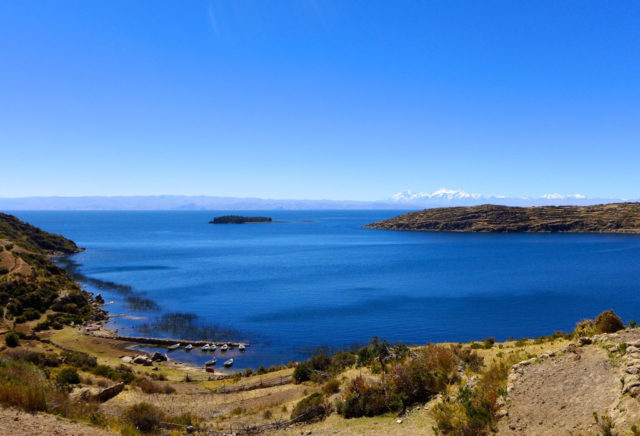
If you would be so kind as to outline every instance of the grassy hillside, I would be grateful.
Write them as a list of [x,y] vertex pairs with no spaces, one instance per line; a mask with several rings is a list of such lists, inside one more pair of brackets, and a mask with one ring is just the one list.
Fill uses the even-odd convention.
[[30,224],[26,223],[11,215],[0,213],[0,239],[10,240],[12,242],[27,250],[39,253],[58,252],[68,254],[74,253],[80,251],[79,247],[72,241],[60,235],[52,234],[44,231]]
[[605,205],[587,206],[561,206],[515,207],[488,205],[469,207],[459,207],[437,208],[404,214],[391,219],[372,223],[364,227],[369,228],[391,230],[464,232],[567,232],[590,233],[640,233],[640,203],[614,203]]
[[52,234],[19,220],[15,217],[0,213],[0,323],[16,325],[31,321],[38,322],[38,329],[57,328],[72,322],[80,322],[96,316],[100,316],[100,312],[92,304],[89,296],[65,271],[50,260],[49,255],[56,253],[70,254],[80,251],[75,243],[59,235]]

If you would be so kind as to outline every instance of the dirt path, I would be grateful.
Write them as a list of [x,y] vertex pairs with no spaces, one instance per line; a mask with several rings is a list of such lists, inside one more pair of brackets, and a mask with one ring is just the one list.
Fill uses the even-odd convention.
[[74,422],[52,415],[44,414],[40,413],[36,414],[31,414],[13,409],[0,408],[0,436],[13,436],[17,435],[26,436],[39,436],[44,435],[67,436],[107,436],[116,434],[101,428],[82,423]]
[[600,430],[594,418],[594,413],[601,417],[607,415],[613,419],[616,431],[625,431],[640,420],[640,404],[637,399],[632,397],[628,387],[635,383],[637,376],[629,374],[627,369],[636,359],[633,355],[634,347],[618,350],[619,344],[640,340],[640,332],[626,332],[614,336],[603,335],[597,343],[581,347],[571,346],[563,352],[525,364],[517,365],[509,379],[507,409],[508,415],[499,422],[498,433],[508,435],[546,435],[597,434]]

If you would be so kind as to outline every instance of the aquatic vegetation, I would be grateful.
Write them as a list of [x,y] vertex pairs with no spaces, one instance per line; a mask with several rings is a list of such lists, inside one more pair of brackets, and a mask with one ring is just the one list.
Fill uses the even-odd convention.
[[203,339],[210,340],[236,340],[240,338],[240,332],[233,329],[223,328],[216,324],[212,324],[203,320],[195,314],[174,312],[165,314],[157,318],[152,322],[139,325],[136,329],[144,335],[150,335],[157,334],[158,332],[166,334],[172,337],[179,337],[185,339],[199,340]]
[[147,298],[142,297],[133,295],[125,298],[125,300],[129,309],[137,311],[151,311],[159,309],[159,305],[155,302]]

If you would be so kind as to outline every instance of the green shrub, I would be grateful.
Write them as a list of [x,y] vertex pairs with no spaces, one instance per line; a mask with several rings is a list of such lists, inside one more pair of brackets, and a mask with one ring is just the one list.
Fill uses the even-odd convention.
[[108,378],[115,381],[121,381],[127,384],[133,381],[136,378],[131,369],[123,365],[121,365],[115,369],[110,367],[106,365],[98,365],[90,371],[95,375],[103,377]]
[[351,381],[336,404],[339,413],[346,418],[365,416],[373,416],[392,411],[399,411],[416,402],[426,402],[436,394],[445,390],[448,384],[452,383],[456,378],[458,365],[463,362],[462,357],[474,362],[479,366],[481,361],[475,353],[455,347],[447,347],[435,345],[428,345],[423,349],[416,353],[414,357],[391,366],[387,376],[383,382],[369,382],[359,377]]
[[323,388],[323,393],[328,396],[336,393],[340,391],[340,387],[341,385],[340,381],[334,378],[327,381]]
[[291,419],[300,422],[309,422],[322,419],[328,415],[329,409],[322,393],[314,393],[298,402],[291,413]]
[[434,395],[445,390],[447,385],[457,377],[457,368],[458,358],[453,349],[436,345],[428,345],[425,349],[420,351],[416,357],[404,363],[395,365],[390,372],[390,382],[392,390],[406,400],[405,405],[427,401]]
[[350,382],[342,396],[336,403],[338,413],[347,418],[359,417],[366,416],[371,417],[385,413],[390,410],[390,405],[388,404],[385,386],[381,383],[377,382],[369,382],[361,377],[357,377]]
[[494,426],[497,419],[496,414],[498,407],[498,399],[506,393],[506,379],[512,365],[525,357],[523,352],[506,355],[501,361],[492,363],[482,374],[475,389],[462,388],[454,401],[438,403],[430,412],[436,423],[438,430],[443,434],[466,435],[480,435],[489,434],[488,429]]
[[129,407],[124,413],[125,420],[142,432],[153,432],[159,425],[164,417],[163,412],[156,407],[148,403],[142,402]]
[[578,322],[574,331],[574,335],[578,337],[584,337],[593,336],[595,333],[595,328],[593,320],[589,319],[585,319]]
[[343,351],[339,351],[331,357],[331,364],[332,372],[336,373],[344,369],[352,366],[356,363],[357,357],[352,353],[348,353]]
[[323,352],[319,352],[308,360],[308,362],[314,371],[326,371],[329,367],[331,363],[331,359]]
[[168,421],[177,424],[185,426],[199,426],[202,421],[202,418],[189,412],[187,412],[177,416],[168,417]]
[[67,351],[62,354],[63,361],[69,365],[79,368],[85,371],[89,371],[91,368],[95,368],[97,365],[97,361],[96,357],[83,352],[75,351]]
[[381,374],[383,371],[383,366],[378,362],[373,362],[371,365],[370,369],[372,374]]
[[603,312],[596,317],[595,322],[595,331],[597,334],[606,333],[613,333],[623,329],[624,325],[620,317],[617,316],[612,310],[608,310]]
[[71,367],[67,367],[62,369],[58,374],[56,378],[56,384],[63,385],[76,384],[80,383],[80,378],[76,369]]
[[23,316],[29,321],[39,319],[41,315],[41,313],[37,310],[33,308],[28,308],[23,312]]
[[495,343],[495,338],[493,337],[487,337],[483,342],[483,344],[485,349],[489,349],[492,348]]
[[359,349],[357,355],[357,362],[359,366],[363,366],[368,365],[375,359],[379,361],[384,359],[388,354],[389,348],[389,344],[385,341],[380,341],[377,336],[374,336],[368,345]]
[[301,383],[310,380],[311,376],[313,372],[311,365],[306,362],[299,364],[295,369],[292,376],[294,383]]
[[37,323],[35,327],[34,328],[35,331],[40,331],[49,330],[50,326],[48,322],[49,321],[44,321]]
[[15,332],[10,332],[6,334],[5,338],[5,342],[7,346],[12,348],[16,347],[20,345],[19,337],[17,333]]
[[478,372],[484,364],[484,359],[474,351],[457,346],[451,346],[451,350],[464,365],[469,369],[474,372]]

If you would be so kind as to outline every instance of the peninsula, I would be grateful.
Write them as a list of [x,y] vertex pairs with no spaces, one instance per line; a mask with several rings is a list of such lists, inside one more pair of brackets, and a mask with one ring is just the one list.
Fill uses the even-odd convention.
[[[391,344],[376,337],[360,348],[328,354],[321,350],[304,361],[225,374],[176,362],[166,355],[130,349],[141,342],[167,346],[167,339],[117,336],[103,325],[107,315],[100,307],[103,298],[92,297],[63,269],[55,265],[49,257],[62,253],[71,254],[82,250],[69,239],[43,231],[12,216],[0,213],[0,421],[5,434],[40,435],[47,428],[60,434],[90,436],[124,434],[226,434],[226,429],[235,434],[468,434],[587,434],[595,428],[609,429],[614,425],[619,434],[635,434],[640,412],[640,329],[634,320],[626,325],[611,309],[579,322],[573,332],[498,342],[492,336],[481,341],[418,345]],[[179,340],[198,347],[212,341]]]
[[253,217],[245,216],[232,215],[223,216],[217,217],[210,221],[210,224],[233,224],[256,223],[271,223],[273,218],[267,217],[257,216]]
[[495,205],[485,205],[469,207],[453,207],[426,209],[421,211],[408,213],[390,219],[367,224],[366,228],[390,230],[447,232],[492,232],[496,233],[517,232],[562,232],[585,233],[640,233],[640,203],[612,203],[603,205],[585,206],[560,206],[514,207]]

